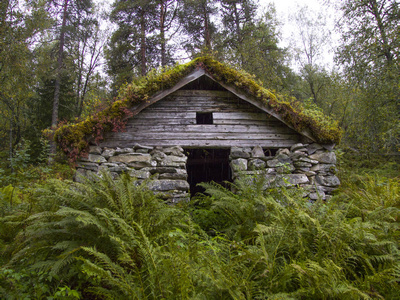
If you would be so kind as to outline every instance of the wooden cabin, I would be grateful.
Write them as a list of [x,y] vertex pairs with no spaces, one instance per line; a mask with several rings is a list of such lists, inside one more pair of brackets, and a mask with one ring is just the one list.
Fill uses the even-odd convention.
[[[174,202],[182,200],[201,190],[196,185],[201,182],[212,181],[221,183],[245,176],[263,176],[267,185],[278,181],[282,184],[289,184],[303,187],[310,199],[327,198],[339,184],[335,171],[336,159],[333,150],[335,139],[325,137],[335,135],[336,131],[324,132],[302,125],[301,121],[313,124],[312,119],[293,110],[287,102],[279,102],[273,94],[250,81],[239,72],[209,59],[198,60],[190,63],[195,66],[175,78],[173,83],[164,84],[160,77],[156,81],[162,88],[137,97],[134,91],[126,90],[126,114],[120,117],[124,126],[124,130],[110,130],[102,135],[102,139],[98,139],[98,134],[88,133],[82,134],[88,146],[87,150],[88,156],[78,159],[77,172],[86,176],[93,172],[106,168],[116,176],[122,172],[127,172],[140,180],[148,179],[149,188],[161,193]],[[72,132],[66,127],[61,129],[56,139],[64,150],[71,149],[63,136]],[[215,66],[222,67],[231,77],[225,78],[219,74]],[[109,112],[105,111],[99,121],[104,120],[106,116],[111,115],[111,108]],[[81,128],[89,128],[90,120],[81,124]],[[95,122],[94,129],[100,127]]]

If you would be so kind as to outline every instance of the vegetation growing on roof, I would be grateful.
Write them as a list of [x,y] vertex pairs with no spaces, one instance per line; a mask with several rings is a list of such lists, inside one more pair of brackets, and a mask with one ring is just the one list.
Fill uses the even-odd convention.
[[89,140],[94,138],[96,142],[103,138],[103,133],[107,131],[123,131],[126,120],[133,115],[130,109],[134,104],[148,100],[156,93],[174,86],[184,77],[197,68],[202,68],[216,80],[231,85],[251,95],[272,109],[281,116],[283,120],[299,131],[309,128],[316,140],[321,143],[327,144],[340,142],[342,132],[335,121],[325,115],[317,108],[305,108],[292,97],[275,94],[261,86],[261,84],[256,82],[255,78],[246,72],[232,68],[209,57],[200,57],[188,63],[160,70],[155,70],[149,73],[146,77],[140,78],[121,88],[117,100],[109,107],[79,123],[60,126],[56,131],[54,138],[63,151],[74,161],[79,156],[86,155],[89,144]]

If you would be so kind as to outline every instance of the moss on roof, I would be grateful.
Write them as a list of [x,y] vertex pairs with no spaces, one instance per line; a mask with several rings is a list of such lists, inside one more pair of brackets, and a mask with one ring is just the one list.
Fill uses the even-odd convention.
[[121,88],[117,99],[112,105],[87,119],[76,124],[69,124],[59,127],[54,134],[54,139],[63,151],[73,160],[87,152],[89,145],[88,141],[93,138],[97,141],[101,140],[105,131],[118,131],[123,130],[126,120],[133,115],[130,109],[135,104],[149,99],[156,93],[173,87],[183,78],[197,68],[202,68],[217,81],[232,85],[244,92],[251,95],[281,116],[284,121],[300,132],[308,128],[318,142],[325,144],[340,143],[342,132],[337,123],[317,109],[304,109],[300,103],[296,101],[292,97],[275,94],[264,88],[254,80],[254,77],[243,71],[237,70],[215,60],[209,57],[200,57],[188,63],[165,69],[161,72],[153,71],[146,76],[135,81]]

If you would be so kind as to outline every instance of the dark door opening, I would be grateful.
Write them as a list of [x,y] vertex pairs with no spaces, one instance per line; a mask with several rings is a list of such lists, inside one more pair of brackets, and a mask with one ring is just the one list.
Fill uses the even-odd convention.
[[202,187],[197,186],[197,183],[214,181],[215,182],[224,185],[224,181],[231,181],[232,175],[231,169],[229,165],[229,159],[230,149],[186,149],[186,153],[188,153],[187,169],[188,175],[188,181],[190,185],[190,191],[192,196],[199,192],[205,192]]

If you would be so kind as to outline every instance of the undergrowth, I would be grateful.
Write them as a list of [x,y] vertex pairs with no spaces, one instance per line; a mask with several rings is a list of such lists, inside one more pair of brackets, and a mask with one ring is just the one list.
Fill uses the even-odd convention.
[[273,188],[264,191],[262,179],[254,180],[254,184],[237,182],[228,188],[212,183],[202,183],[205,193],[188,203],[170,207],[146,188],[146,182],[139,184],[126,175],[114,180],[105,172],[99,178],[79,183],[62,180],[51,180],[37,187],[31,195],[28,203],[22,202],[0,216],[1,267],[0,272],[0,297],[7,299],[23,299],[29,295],[30,299],[398,299],[400,271],[399,233],[400,201],[400,183],[398,177],[387,178],[377,174],[364,174],[356,180],[344,183],[344,187],[328,202],[318,201],[311,204],[297,189]]

